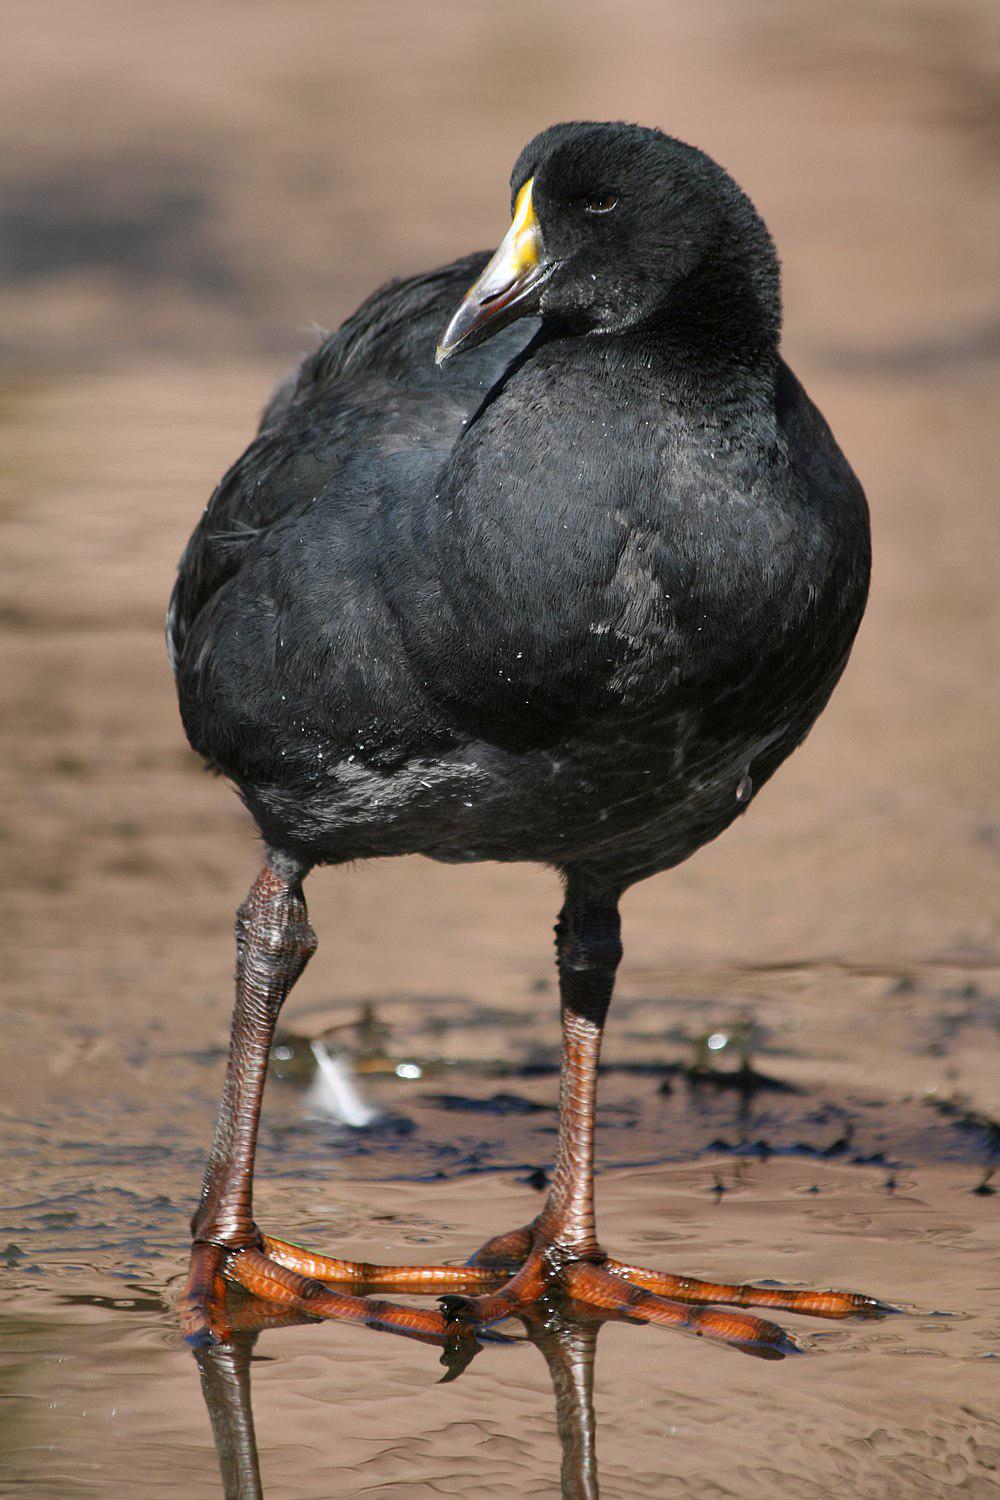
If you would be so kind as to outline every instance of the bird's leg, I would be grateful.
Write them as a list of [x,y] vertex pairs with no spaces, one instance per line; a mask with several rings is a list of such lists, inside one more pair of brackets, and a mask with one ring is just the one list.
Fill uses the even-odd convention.
[[192,1223],[193,1240],[221,1245],[230,1250],[260,1243],[260,1236],[252,1217],[253,1172],[261,1103],[274,1031],[283,1002],[316,949],[316,937],[310,925],[301,885],[265,865],[237,913],[235,932],[237,950],[236,993],[225,1082],[199,1206]]
[[561,1009],[562,1043],[557,1148],[552,1182],[546,1203],[532,1226],[535,1244],[558,1250],[565,1258],[597,1260],[603,1258],[596,1234],[594,1203],[594,1142],[599,1056],[617,968],[622,953],[617,898],[576,894],[571,882],[556,930]]
[[316,938],[308,922],[300,871],[274,855],[260,873],[236,915],[236,990],[225,1081],[199,1205],[192,1220],[193,1247],[182,1317],[189,1335],[219,1330],[225,1312],[221,1273],[226,1253],[259,1244],[260,1237],[252,1218],[252,1186],[257,1132],[270,1048],[281,1005],[316,948]]
[[561,1004],[562,1044],[557,1148],[551,1188],[542,1211],[526,1229],[491,1241],[479,1255],[492,1263],[504,1252],[528,1250],[516,1274],[497,1290],[477,1296],[448,1295],[439,1300],[449,1319],[482,1327],[514,1314],[549,1290],[561,1291],[578,1301],[635,1318],[703,1332],[746,1347],[776,1349],[787,1341],[781,1329],[755,1318],[687,1307],[632,1285],[610,1270],[596,1235],[593,1182],[596,1099],[600,1048],[621,950],[617,896],[582,892],[570,881],[556,931]]
[[471,1267],[501,1267],[522,1264],[542,1242],[585,1256],[601,1255],[595,1232],[593,1193],[594,1132],[599,1054],[617,966],[621,956],[620,925],[616,895],[597,896],[578,893],[571,882],[556,928],[557,961],[560,983],[562,1038],[557,1149],[552,1183],[543,1210],[529,1225],[492,1237],[471,1257]]
[[593,1190],[594,1135],[599,1054],[621,948],[617,895],[582,890],[570,879],[556,930],[557,957],[560,985],[562,1043],[557,1146],[552,1182],[543,1210],[528,1227],[490,1240],[473,1259],[474,1266],[494,1266],[506,1260],[521,1260],[520,1268],[508,1283],[495,1292],[476,1297],[449,1296],[440,1300],[447,1315],[483,1325],[508,1315],[546,1290],[566,1262],[604,1259],[596,1235]]
[[617,894],[581,892],[571,880],[556,932],[562,1019],[562,1057],[557,1148],[551,1188],[543,1210],[530,1225],[486,1242],[471,1264],[491,1268],[516,1260],[520,1266],[510,1281],[485,1295],[441,1297],[441,1305],[449,1317],[483,1326],[517,1312],[529,1298],[552,1288],[608,1313],[683,1329],[733,1344],[764,1357],[778,1357],[795,1345],[777,1325],[747,1314],[716,1311],[709,1303],[777,1308],[827,1317],[877,1313],[883,1309],[876,1300],[853,1293],[800,1291],[703,1282],[637,1267],[607,1258],[596,1236],[593,1184],[595,1111],[600,1048],[621,949]]
[[440,1341],[449,1327],[443,1314],[367,1300],[356,1294],[328,1290],[319,1277],[360,1289],[413,1291],[487,1287],[499,1279],[496,1272],[450,1267],[375,1267],[317,1257],[261,1235],[252,1216],[252,1193],[255,1150],[263,1090],[275,1025],[283,1002],[317,946],[301,887],[303,870],[279,854],[272,853],[238,912],[236,922],[236,994],[225,1083],[199,1206],[192,1221],[193,1242],[189,1271],[180,1309],[183,1329],[194,1345],[227,1339],[232,1331],[226,1311],[225,1278],[238,1282],[249,1291],[296,1312],[355,1321]]

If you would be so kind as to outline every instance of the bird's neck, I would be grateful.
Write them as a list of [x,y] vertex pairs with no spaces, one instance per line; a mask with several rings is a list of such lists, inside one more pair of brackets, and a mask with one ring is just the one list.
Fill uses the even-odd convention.
[[715,409],[720,402],[749,403],[772,399],[779,352],[781,313],[779,269],[772,243],[762,223],[755,218],[748,225],[720,234],[693,270],[670,286],[660,306],[641,323],[622,335],[623,344],[653,357],[674,387],[693,403],[706,402]]
[[777,347],[752,350],[742,344],[738,352],[722,340],[706,336],[705,326],[692,331],[676,323],[655,323],[615,335],[590,336],[594,356],[611,368],[629,372],[630,383],[648,387],[658,401],[665,401],[695,428],[752,424],[761,432],[770,423],[763,419],[773,416],[775,384],[779,357]]

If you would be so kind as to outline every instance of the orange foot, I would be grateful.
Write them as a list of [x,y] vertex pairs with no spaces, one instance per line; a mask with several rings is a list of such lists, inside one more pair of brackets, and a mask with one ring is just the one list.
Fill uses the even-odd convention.
[[[183,1329],[193,1343],[226,1340],[229,1330],[223,1277],[279,1307],[318,1318],[354,1322],[434,1343],[467,1340],[546,1299],[559,1296],[637,1321],[673,1327],[712,1339],[761,1358],[778,1359],[801,1348],[779,1325],[751,1314],[718,1309],[711,1303],[738,1308],[762,1307],[834,1319],[878,1315],[891,1310],[872,1297],[844,1291],[808,1291],[706,1282],[633,1266],[599,1254],[583,1258],[541,1236],[533,1225],[489,1240],[467,1266],[381,1266],[328,1258],[263,1235],[259,1245],[229,1250],[211,1244],[196,1244],[182,1307]],[[416,1308],[371,1295],[383,1292],[438,1295],[439,1310]]]

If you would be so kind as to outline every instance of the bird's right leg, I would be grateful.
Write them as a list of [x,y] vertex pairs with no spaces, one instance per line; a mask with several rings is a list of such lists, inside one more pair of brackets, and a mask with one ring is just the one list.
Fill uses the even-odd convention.
[[[343,1319],[439,1340],[447,1333],[447,1320],[436,1310],[423,1311],[357,1295],[359,1291],[477,1290],[498,1280],[496,1273],[449,1266],[378,1267],[333,1260],[263,1237],[254,1221],[252,1207],[254,1159],[263,1091],[275,1026],[284,1001],[317,946],[302,891],[303,868],[273,852],[238,911],[236,922],[236,991],[225,1083],[198,1209],[192,1220],[193,1241],[188,1277],[181,1303],[181,1319],[186,1335],[195,1344],[228,1338],[225,1280],[236,1281],[256,1295],[311,1316]],[[335,1292],[320,1282],[322,1276],[352,1289]]]
[[225,1081],[199,1205],[192,1220],[193,1244],[188,1279],[182,1303],[182,1316],[188,1336],[219,1333],[225,1328],[225,1295],[222,1273],[227,1253],[260,1245],[260,1236],[252,1218],[252,1193],[255,1150],[262,1097],[273,1034],[281,1006],[317,946],[309,923],[301,884],[302,870],[273,855],[260,873],[236,914],[236,991]]

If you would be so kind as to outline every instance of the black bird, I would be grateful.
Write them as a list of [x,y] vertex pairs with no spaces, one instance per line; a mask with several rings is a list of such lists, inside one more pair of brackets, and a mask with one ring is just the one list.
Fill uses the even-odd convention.
[[[871,561],[865,495],[821,416],[779,354],[779,267],[771,236],[747,196],[708,155],[658,131],[625,124],[571,123],[548,128],[524,149],[511,174],[513,222],[499,249],[378,290],[272,397],[255,440],[222,480],[184,552],[167,629],[184,725],[193,748],[234,783],[263,835],[267,861],[238,913],[236,1002],[226,1083],[194,1231],[184,1316],[194,1338],[225,1332],[224,1278],[305,1310],[438,1337],[461,1324],[483,1327],[557,1284],[576,1299],[780,1351],[782,1331],[757,1318],[695,1307],[713,1301],[797,1308],[836,1316],[877,1306],[858,1294],[719,1287],[608,1260],[596,1237],[591,1183],[598,1051],[620,955],[618,900],[631,883],[677,864],[723,831],[810,730],[843,670],[865,606]],[[269,1048],[280,1006],[315,948],[301,885],[312,866],[406,852],[448,861],[540,861],[562,872],[566,896],[556,931],[564,1046],[557,1153],[549,1199],[529,1226],[490,1240],[467,1267],[367,1267],[326,1259],[262,1236],[250,1211],[254,1146]],[[356,1295],[358,1290],[443,1290],[442,1312],[426,1312]]]

